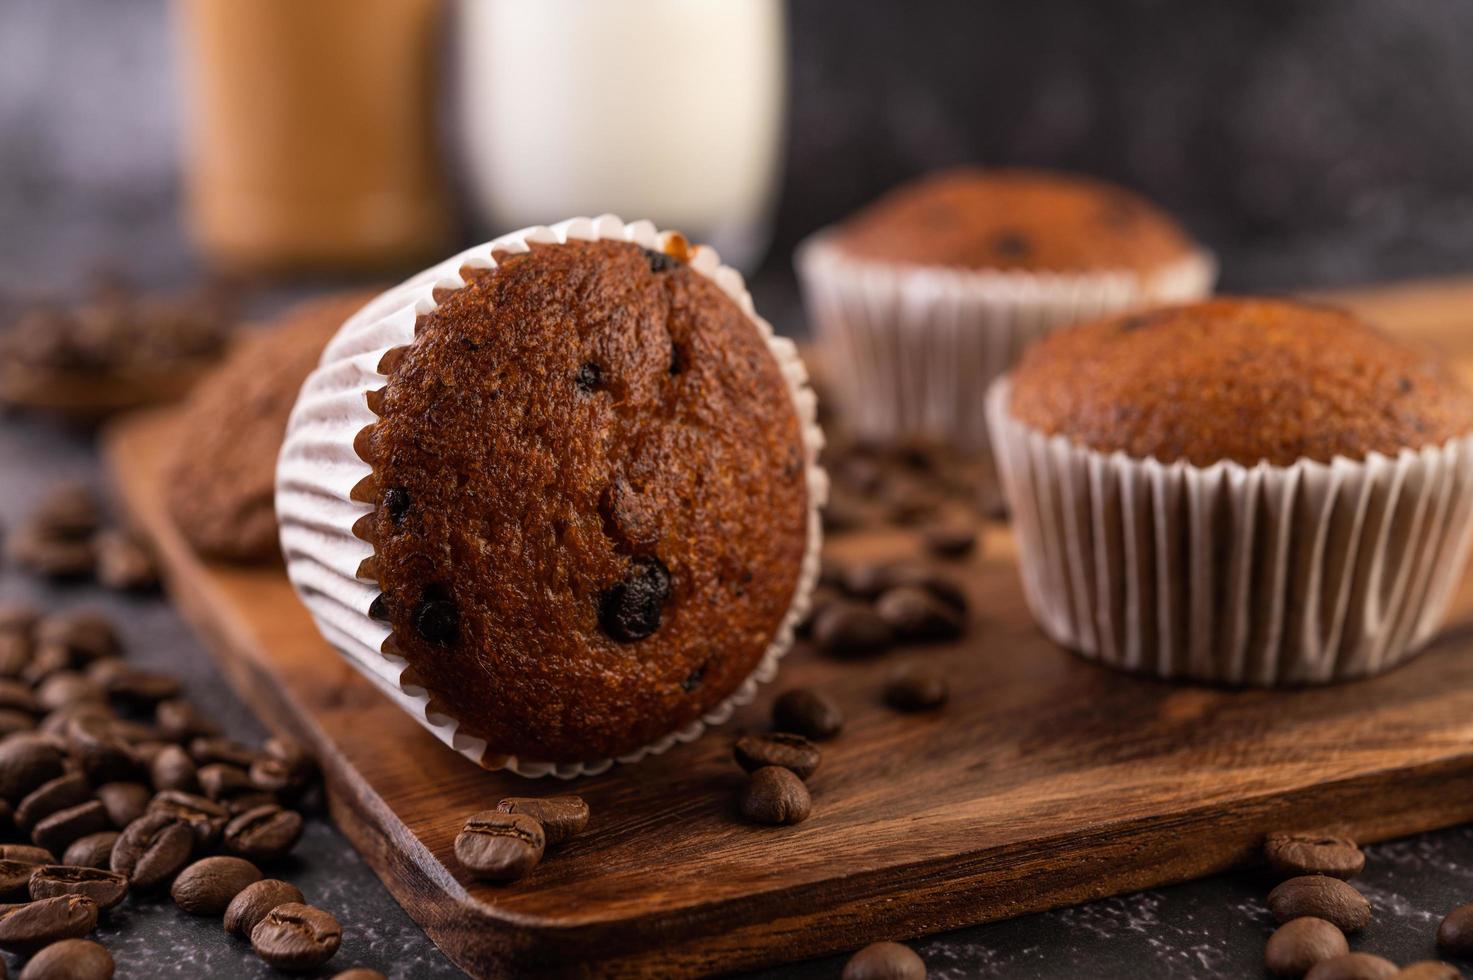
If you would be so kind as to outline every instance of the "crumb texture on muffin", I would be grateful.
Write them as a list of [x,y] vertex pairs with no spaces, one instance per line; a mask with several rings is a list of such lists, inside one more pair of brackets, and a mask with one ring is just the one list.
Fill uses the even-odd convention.
[[249,332],[239,340],[226,360],[198,383],[183,408],[184,423],[167,461],[166,504],[173,518],[193,547],[208,557],[245,562],[264,562],[280,557],[273,496],[276,464],[292,409],[302,385],[317,364],[324,347],[343,322],[374,296],[374,292],[352,291],[329,295],[294,306],[269,328]]
[[464,270],[468,281],[418,320],[414,343],[391,352],[383,369],[390,382],[370,402],[380,419],[361,434],[357,451],[374,472],[362,497],[376,506],[356,531],[375,548],[370,570],[383,593],[373,613],[391,626],[385,650],[409,661],[404,680],[427,688],[432,704],[497,752],[559,762],[621,755],[695,721],[737,689],[763,657],[793,602],[808,540],[805,444],[793,398],[777,363],[751,319],[715,284],[674,257],[625,242],[604,240],[532,245],[530,252],[500,255],[494,270]]
[[1053,333],[1027,351],[1012,376],[1010,411],[1015,418],[1049,435],[1061,434],[1088,448],[1170,463],[1181,459],[1202,467],[1229,460],[1251,467],[1261,461],[1286,467],[1303,458],[1326,463],[1338,456],[1353,460],[1441,444],[1473,431],[1473,397],[1436,359],[1389,338],[1349,314],[1336,309],[1268,299],[1220,298],[1210,301],[1112,317]]
[[832,239],[839,249],[856,257],[902,263],[970,269],[1076,273],[1123,270],[1149,274],[1197,251],[1189,237],[1166,213],[1132,191],[1090,177],[1026,170],[961,168],[930,175],[898,187],[841,224]]

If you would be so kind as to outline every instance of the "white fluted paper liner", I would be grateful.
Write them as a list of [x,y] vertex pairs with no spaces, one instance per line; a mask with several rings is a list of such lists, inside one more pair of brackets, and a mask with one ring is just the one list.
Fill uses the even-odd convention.
[[1328,683],[1380,673],[1410,658],[1437,633],[1466,563],[1473,526],[1473,435],[1391,457],[1372,452],[1365,460],[1301,461],[1289,466],[1224,462],[1205,467],[1099,452],[1026,426],[1009,411],[1010,380],[1004,376],[990,388],[987,407],[998,468],[1010,506],[1025,594],[1037,622],[1054,641],[1117,669],[1234,685],[1275,686]]
[[822,354],[824,375],[846,423],[859,436],[888,442],[915,437],[938,441],[964,451],[986,451],[988,440],[983,401],[989,384],[1013,365],[1024,346],[1060,326],[1132,308],[1206,297],[1216,281],[1216,263],[1208,253],[1197,251],[1147,276],[1124,270],[1081,274],[959,269],[905,264],[852,256],[831,241],[831,232],[820,232],[799,246],[796,265]]
[[379,296],[346,322],[327,347],[319,367],[307,380],[292,414],[278,466],[276,507],[288,574],[325,638],[387,695],[449,747],[488,769],[507,769],[529,777],[552,775],[566,778],[603,772],[616,761],[629,763],[699,737],[707,727],[727,721],[736,706],[752,701],[758,685],[774,677],[778,661],[791,645],[795,626],[806,612],[819,569],[821,534],[818,512],[827,495],[827,478],[817,462],[822,440],[806,370],[793,345],[756,314],[740,273],[721,264],[712,248],[697,246],[690,255],[689,267],[712,280],[744,311],[767,344],[791,393],[806,450],[806,481],[809,507],[807,546],[793,600],[778,632],[754,671],[732,695],[689,725],[617,759],[593,759],[576,763],[555,763],[496,754],[481,739],[459,732],[459,722],[432,705],[429,691],[403,681],[407,661],[382,651],[390,629],[367,614],[379,590],[376,583],[357,578],[359,564],[371,555],[372,547],[352,534],[353,524],[373,507],[350,499],[351,489],[372,471],[353,449],[358,432],[378,420],[367,406],[366,394],[388,383],[377,369],[386,351],[412,343],[416,318],[436,308],[435,291],[462,288],[461,270],[494,268],[493,253],[528,251],[531,244],[614,238],[658,250],[675,233],[659,231],[647,220],[628,224],[609,214],[594,219],[574,218],[552,226],[523,229],[460,253]]

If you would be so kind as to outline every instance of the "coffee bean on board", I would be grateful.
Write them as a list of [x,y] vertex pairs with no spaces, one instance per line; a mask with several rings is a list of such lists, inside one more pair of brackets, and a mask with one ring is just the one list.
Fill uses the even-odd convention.
[[534,868],[544,852],[546,840],[542,825],[527,815],[487,810],[473,815],[466,822],[462,831],[455,839],[454,849],[458,862],[475,878],[492,881],[509,881],[522,877]]
[[899,640],[917,642],[942,641],[957,638],[963,633],[965,623],[961,613],[926,589],[912,585],[901,585],[881,593],[875,604],[875,612],[890,626]]
[[911,666],[897,671],[884,688],[884,701],[891,707],[902,712],[917,712],[938,708],[945,704],[949,696],[949,686],[945,677],[931,669],[915,666]]
[[1353,878],[1363,870],[1365,862],[1364,855],[1354,841],[1344,837],[1326,834],[1281,832],[1268,834],[1264,847],[1265,858],[1274,871],[1284,877],[1312,874],[1326,875],[1345,880]]
[[1340,929],[1323,919],[1307,916],[1287,921],[1273,933],[1266,944],[1264,957],[1266,968],[1277,976],[1301,977],[1318,962],[1349,952],[1348,943]]
[[541,823],[547,844],[552,845],[563,842],[586,828],[590,814],[588,804],[580,797],[575,794],[535,798],[509,798],[501,801],[497,808],[500,812],[526,815]]
[[784,732],[771,733],[743,735],[734,745],[733,752],[736,761],[744,770],[750,773],[764,767],[777,766],[790,770],[805,782],[820,765],[822,754],[818,747],[801,735]]
[[1344,932],[1354,932],[1365,927],[1371,920],[1371,905],[1362,894],[1338,878],[1332,878],[1325,875],[1304,875],[1297,878],[1291,878],[1268,893],[1268,908],[1281,923],[1307,915],[1326,920]]
[[248,886],[262,879],[262,873],[255,865],[243,859],[226,856],[213,856],[199,860],[188,866],[176,877],[171,889],[171,896],[181,909],[193,915],[222,915],[235,897]]
[[894,639],[892,628],[868,605],[848,600],[837,600],[826,605],[814,618],[812,628],[812,639],[820,650],[828,655],[847,658],[868,656],[882,652],[890,646]]
[[820,691],[810,688],[795,688],[784,692],[774,701],[772,714],[774,726],[780,731],[797,733],[812,740],[824,740],[834,737],[842,728],[844,719],[843,712],[832,698]]
[[811,814],[811,797],[804,783],[792,770],[778,766],[766,766],[751,773],[741,795],[740,808],[744,817],[753,822],[770,825],[787,825],[801,823]]

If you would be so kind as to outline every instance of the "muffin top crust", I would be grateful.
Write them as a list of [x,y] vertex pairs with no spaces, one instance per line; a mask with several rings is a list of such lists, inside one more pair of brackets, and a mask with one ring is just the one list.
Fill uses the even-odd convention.
[[929,175],[896,188],[839,225],[831,240],[839,249],[855,257],[902,263],[980,270],[1016,270],[1071,273],[1125,270],[1148,274],[1191,254],[1196,249],[1188,236],[1169,216],[1133,191],[1085,176],[1028,170],[960,168]]
[[1013,417],[1049,435],[1060,434],[1094,450],[1207,466],[1227,459],[1250,467],[1262,461],[1284,467],[1305,458],[1327,463],[1337,456],[1362,461],[1371,451],[1393,456],[1401,450],[1438,445],[1473,431],[1473,397],[1437,360],[1387,337],[1351,315],[1337,309],[1269,299],[1226,298],[1115,316],[1052,333],[1026,351],[1011,379],[1010,407]]
[[380,420],[360,434],[358,453],[374,470],[369,492],[376,506],[357,531],[375,547],[370,569],[383,594],[372,612],[392,627],[385,649],[409,660],[404,682],[425,686],[433,704],[499,754],[556,762],[586,761],[628,753],[696,720],[735,691],[760,661],[791,605],[807,544],[806,452],[791,391],[757,326],[718,286],[671,255],[616,241],[572,241],[499,257],[496,269],[476,273],[418,322],[415,342],[388,355],[388,385],[372,402]]
[[184,422],[166,464],[165,501],[172,516],[192,545],[206,556],[244,562],[264,562],[280,557],[274,506],[275,469],[291,411],[302,385],[318,362],[327,343],[348,318],[376,295],[374,291],[352,290],[309,300],[287,309],[269,328],[251,331],[237,342],[225,360],[195,385],[181,413]]

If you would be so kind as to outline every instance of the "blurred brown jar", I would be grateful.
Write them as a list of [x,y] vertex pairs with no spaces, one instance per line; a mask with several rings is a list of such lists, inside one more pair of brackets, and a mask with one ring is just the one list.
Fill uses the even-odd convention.
[[435,46],[443,8],[438,0],[175,0],[184,54],[188,125],[186,169],[190,222],[197,240],[216,263],[257,272],[391,267],[443,252],[449,238],[448,206],[435,129]]

